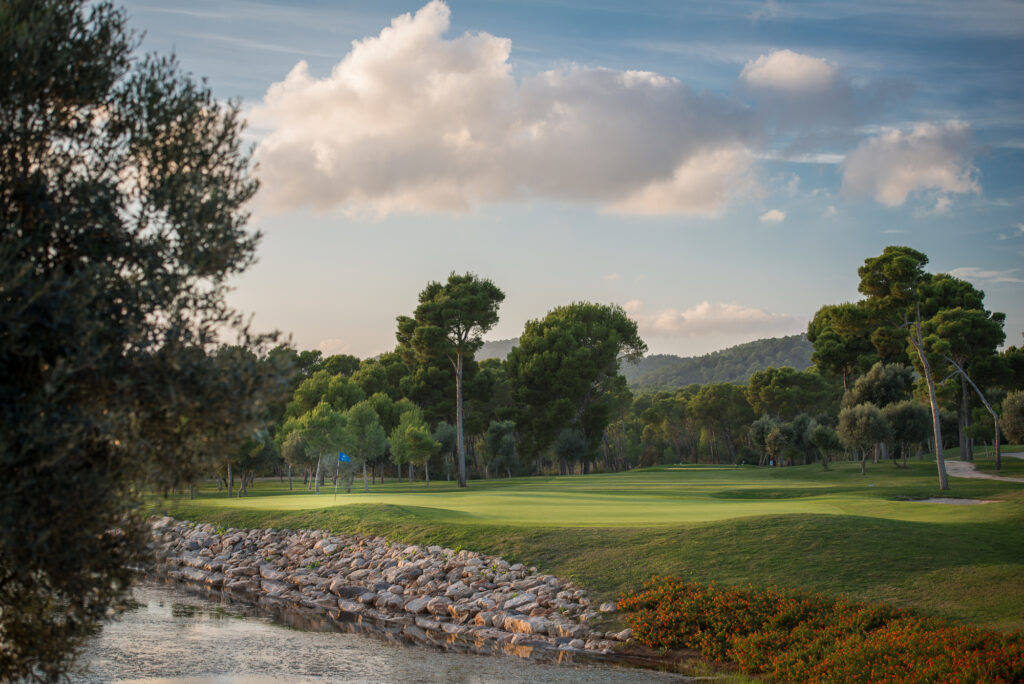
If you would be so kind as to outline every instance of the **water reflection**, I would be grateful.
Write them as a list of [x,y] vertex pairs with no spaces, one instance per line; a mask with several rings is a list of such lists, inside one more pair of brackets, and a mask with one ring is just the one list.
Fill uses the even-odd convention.
[[86,670],[71,677],[74,682],[119,682],[195,684],[342,682],[631,682],[688,682],[686,677],[650,671],[590,665],[559,665],[541,664],[506,656],[486,656],[439,652],[388,642],[360,633],[302,631],[273,623],[269,617],[246,615],[246,607],[225,602],[218,603],[189,592],[180,586],[146,582],[134,588],[136,607],[108,626],[91,642],[83,658]]

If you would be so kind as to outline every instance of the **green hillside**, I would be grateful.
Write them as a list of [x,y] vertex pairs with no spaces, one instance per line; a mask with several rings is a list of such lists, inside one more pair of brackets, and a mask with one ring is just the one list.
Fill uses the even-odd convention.
[[621,371],[633,391],[671,389],[692,384],[727,383],[745,384],[752,373],[766,368],[788,366],[802,371],[811,365],[812,346],[803,333],[787,337],[763,339],[742,344],[702,356],[685,358],[672,355],[650,355],[635,363],[623,364]]

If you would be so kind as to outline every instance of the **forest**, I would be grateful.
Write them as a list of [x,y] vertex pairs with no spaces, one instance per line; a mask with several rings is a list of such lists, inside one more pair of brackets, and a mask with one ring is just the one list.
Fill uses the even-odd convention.
[[[545,474],[584,474],[679,462],[781,466],[855,458],[862,463],[905,459],[942,448],[959,447],[962,458],[970,460],[975,443],[993,444],[997,436],[993,414],[1000,416],[1001,439],[1021,442],[1024,349],[1013,345],[998,351],[1005,339],[1003,314],[984,309],[984,293],[963,279],[926,272],[927,256],[908,247],[890,247],[859,269],[861,300],[821,306],[803,335],[751,343],[689,361],[717,379],[646,392],[643,378],[675,378],[684,365],[642,360],[647,347],[620,306],[578,302],[553,309],[543,318],[530,321],[505,358],[476,359],[484,335],[497,321],[503,294],[495,284],[472,274],[451,274],[446,283],[430,282],[420,294],[413,316],[398,316],[395,350],[368,359],[276,347],[263,361],[291,369],[292,379],[287,398],[267,404],[265,426],[219,462],[216,475],[229,494],[245,494],[256,475],[277,474],[314,491],[338,477],[349,492],[355,479],[406,478],[429,485],[430,477],[460,480]],[[784,362],[800,356],[803,344],[811,345],[810,366],[802,370]],[[779,365],[745,372],[767,354],[783,360]],[[654,366],[628,387],[625,369],[646,367]]]

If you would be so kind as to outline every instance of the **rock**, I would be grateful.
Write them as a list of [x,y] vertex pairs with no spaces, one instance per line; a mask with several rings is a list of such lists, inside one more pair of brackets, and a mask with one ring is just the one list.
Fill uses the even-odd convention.
[[624,630],[615,634],[610,634],[610,632],[608,636],[615,639],[619,641],[627,641],[631,638],[632,634],[632,628],[628,628]]
[[356,601],[345,599],[339,599],[337,602],[338,607],[344,612],[356,614],[360,614],[365,611],[365,606],[363,604]]
[[496,613],[492,612],[488,612],[484,611],[477,614],[474,619],[474,624],[483,626],[487,627],[493,625],[492,621]]
[[614,612],[617,610],[616,604],[611,602],[604,602],[599,607],[599,612],[603,613],[607,613]]
[[585,635],[587,630],[584,626],[571,623],[557,622],[552,625],[553,636],[573,638],[574,639]]
[[462,599],[473,593],[471,589],[465,585],[462,581],[458,581],[449,586],[445,593],[446,596],[454,600]]
[[186,566],[181,571],[183,577],[190,581],[202,583],[207,579],[208,575],[205,571],[197,568]]
[[451,600],[446,597],[440,596],[442,597],[435,597],[430,600],[427,605],[427,611],[434,615],[447,615],[449,606],[452,604]]
[[389,586],[387,590],[391,593],[398,595],[402,595],[405,593],[405,589],[402,585],[398,584],[394,584]]
[[260,575],[265,579],[273,581],[282,581],[286,579],[287,575],[282,571],[274,568],[268,564],[260,565]]
[[428,595],[415,598],[407,602],[404,607],[404,611],[416,614],[427,612],[427,605],[433,597]]
[[515,633],[534,634],[546,634],[551,625],[550,619],[542,618],[521,617],[515,616],[510,616],[505,618],[502,628],[507,631]]
[[363,587],[347,582],[342,575],[336,575],[329,585],[329,591],[341,598],[349,599],[356,598],[367,590]]
[[507,600],[502,606],[503,610],[511,610],[535,601],[536,596],[532,594],[527,593],[525,594],[521,594]]
[[279,596],[284,594],[293,589],[292,585],[284,582],[269,579],[265,579],[260,583],[264,592],[272,596]]
[[584,648],[586,644],[582,639],[577,638],[570,641],[568,645],[570,648],[579,650]]
[[239,567],[234,567],[227,570],[224,573],[227,577],[232,578],[251,577],[260,574],[258,569],[250,566],[243,566]]
[[435,620],[421,616],[417,616],[414,621],[416,625],[424,629],[434,631],[440,630],[441,623]]

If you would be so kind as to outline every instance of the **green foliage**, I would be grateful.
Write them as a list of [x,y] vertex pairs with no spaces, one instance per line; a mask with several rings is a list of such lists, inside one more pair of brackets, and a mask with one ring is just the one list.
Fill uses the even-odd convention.
[[465,363],[472,360],[473,353],[483,345],[482,336],[498,322],[498,308],[506,295],[489,280],[480,278],[471,273],[459,275],[452,272],[445,284],[430,282],[419,295],[417,307],[412,318],[405,316],[398,317],[398,351],[407,365],[421,374],[419,385],[428,387],[436,383],[424,383],[422,374],[429,371],[437,378],[437,369],[448,366],[455,379],[455,414],[460,486],[466,486],[465,459],[463,432],[463,387]]
[[[207,88],[181,73],[173,59],[132,56],[137,40],[126,28],[125,15],[107,3],[70,0],[3,0],[0,4],[0,307],[5,332],[0,337],[0,586],[0,680],[53,679],[66,669],[85,636],[123,599],[131,578],[127,566],[145,562],[145,535],[134,497],[141,487],[170,488],[195,480],[222,450],[233,450],[261,423],[290,380],[285,367],[264,354],[274,338],[251,335],[241,317],[226,305],[227,281],[253,263],[258,235],[246,233],[243,205],[256,191],[246,155],[240,152],[241,122],[236,108],[215,102]],[[237,337],[238,347],[217,351],[217,339]]]
[[892,435],[892,439],[900,445],[903,458],[905,463],[910,447],[922,443],[927,440],[931,424],[931,417],[928,407],[916,401],[910,399],[890,404],[882,408],[883,415],[890,427]]
[[846,390],[856,377],[867,370],[879,356],[871,340],[871,334],[874,326],[868,309],[862,302],[823,306],[816,313],[808,327],[807,338],[814,348],[811,358],[819,372],[842,379],[843,386]]
[[849,407],[868,402],[880,407],[902,401],[910,398],[914,382],[914,374],[912,368],[906,365],[877,362],[869,371],[855,381],[852,387],[844,394],[842,401],[842,407]]
[[594,448],[608,422],[611,411],[617,399],[627,393],[624,379],[618,373],[620,359],[637,359],[646,351],[646,344],[639,338],[636,325],[619,306],[579,302],[551,310],[544,319],[527,321],[519,346],[512,350],[505,364],[512,394],[518,410],[516,423],[523,431],[525,448],[532,456],[551,445],[562,429],[571,426],[581,433],[590,448]]
[[755,373],[751,376],[746,389],[746,397],[755,414],[768,414],[784,420],[792,420],[797,414],[816,412],[830,406],[834,400],[834,391],[823,377],[814,371],[797,371],[792,368],[770,368]]
[[1016,391],[1007,395],[1002,404],[1002,414],[1000,420],[1001,429],[1012,443],[1024,443],[1024,391]]
[[861,463],[865,464],[866,454],[875,444],[888,441],[892,436],[892,431],[878,407],[870,403],[864,403],[855,406],[843,408],[840,413],[837,433],[843,444],[850,448],[858,448],[862,451]]
[[620,371],[633,391],[670,390],[693,384],[709,384],[722,383],[745,384],[753,373],[771,367],[781,367],[785,366],[804,369],[811,365],[812,346],[804,334],[784,337],[763,339],[738,345],[702,356],[683,358],[673,355],[649,355],[635,361],[623,363]]

